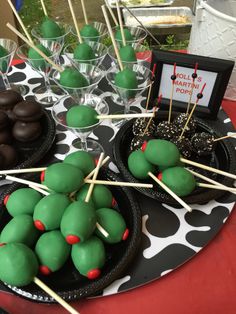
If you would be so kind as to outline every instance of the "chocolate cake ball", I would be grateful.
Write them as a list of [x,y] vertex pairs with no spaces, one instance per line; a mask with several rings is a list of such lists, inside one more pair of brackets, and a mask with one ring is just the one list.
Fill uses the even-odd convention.
[[15,166],[17,162],[17,153],[13,146],[8,145],[4,144],[1,144],[0,147],[0,154],[3,158],[3,168],[6,169]]
[[23,99],[21,95],[17,92],[13,90],[5,90],[0,92],[0,110],[9,110],[13,109],[14,106],[19,102],[23,101]]
[[171,123],[168,123],[168,121],[161,121],[157,126],[156,132],[155,135],[158,139],[162,139],[169,140],[173,138],[174,137],[178,136],[180,133],[179,129],[178,128],[175,124]]
[[8,127],[9,123],[9,119],[8,116],[4,111],[0,110],[0,130],[2,130]]
[[142,135],[142,134],[140,135],[136,135],[132,140],[130,146],[130,150],[133,151],[140,149],[141,149],[142,144],[146,141],[148,141],[155,138],[154,137],[153,135],[147,135],[149,134]]
[[[188,119],[189,115],[190,114],[182,113],[181,113],[174,119],[173,124],[175,124],[178,128],[180,132],[181,133]],[[184,134],[186,137],[190,137],[195,133],[197,124],[196,125],[196,121],[192,116],[185,130]]]
[[24,101],[20,102],[14,106],[13,112],[17,120],[19,120],[25,122],[29,122],[36,121],[40,119],[43,113],[42,106],[38,103],[34,101]]
[[7,144],[11,143],[12,140],[12,136],[10,130],[9,131],[6,129],[2,129],[4,130],[0,130],[0,144]]
[[[149,118],[140,118],[136,119],[133,125],[133,134],[136,135],[142,135],[146,128],[147,124],[149,120]],[[153,135],[155,131],[156,127],[155,122],[152,120],[148,128],[148,129],[145,134],[149,135]]]
[[193,151],[199,155],[200,156],[208,155],[212,153],[214,151],[216,144],[214,141],[214,137],[212,134],[204,132],[200,132],[202,133],[197,133],[192,137],[191,141],[193,149]]
[[41,124],[38,122],[29,122],[27,123],[25,122],[18,121],[14,124],[12,132],[15,139],[19,141],[24,142],[32,141],[36,139],[41,135],[42,129]]
[[190,141],[187,137],[186,139],[184,136],[182,138],[178,137],[175,137],[171,139],[171,142],[175,144],[178,148],[180,152],[183,156],[184,157],[188,158],[191,157],[192,151],[192,146]]

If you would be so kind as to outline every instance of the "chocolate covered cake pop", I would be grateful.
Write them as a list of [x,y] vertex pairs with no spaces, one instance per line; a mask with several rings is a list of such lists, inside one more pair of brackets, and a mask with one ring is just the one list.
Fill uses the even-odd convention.
[[12,141],[12,137],[11,133],[7,130],[0,130],[0,144],[10,144]]
[[17,103],[14,107],[13,112],[17,120],[19,120],[23,122],[30,122],[37,121],[42,117],[43,113],[42,106],[38,103],[34,101],[24,101]]
[[15,105],[19,102],[23,101],[23,99],[21,95],[17,92],[13,90],[5,90],[0,92],[0,110],[5,110],[3,111],[12,110]]
[[6,169],[10,168],[15,166],[18,160],[18,155],[14,147],[6,144],[0,144],[0,153],[3,158],[3,168]]
[[[134,135],[142,135],[146,128],[149,120],[149,118],[138,118],[134,121],[132,129]],[[153,135],[155,131],[156,127],[155,122],[152,120],[145,134],[149,135]]]
[[192,153],[192,147],[191,143],[189,139],[184,137],[184,136],[180,138],[181,137],[177,137],[179,136],[172,138],[171,141],[173,143],[177,146],[180,152],[183,156],[187,158],[191,157]]
[[[182,113],[181,113],[174,119],[173,124],[175,124],[178,128],[180,132],[181,133],[188,119],[189,115],[190,114]],[[197,125],[197,124],[194,118],[192,116],[190,120],[188,123],[184,134],[187,136],[191,136],[195,133]]]
[[89,279],[95,279],[100,276],[101,272],[100,268],[101,269],[105,263],[105,249],[103,243],[99,238],[93,236],[87,240],[87,241],[73,245],[71,255],[73,263],[76,268],[81,274]]
[[200,132],[202,133],[198,133],[194,134],[191,140],[191,142],[193,149],[194,152],[201,156],[209,155],[214,151],[216,144],[214,141],[214,137],[212,134],[204,132]]
[[4,111],[0,110],[0,130],[2,130],[8,127],[10,122],[8,116]]
[[138,135],[134,136],[134,137],[131,142],[130,146],[130,150],[133,151],[140,149],[141,149],[142,146],[145,141],[150,141],[148,140],[154,139],[154,136],[145,134],[143,135]]
[[168,123],[168,121],[161,121],[157,126],[155,136],[159,139],[169,140],[176,136],[177,136],[180,134],[180,130],[179,129],[176,125],[172,123]]
[[12,132],[13,135],[15,139],[21,142],[28,142],[36,140],[41,134],[42,132],[42,128],[40,122],[34,121],[36,122],[28,122],[16,121],[13,127]]

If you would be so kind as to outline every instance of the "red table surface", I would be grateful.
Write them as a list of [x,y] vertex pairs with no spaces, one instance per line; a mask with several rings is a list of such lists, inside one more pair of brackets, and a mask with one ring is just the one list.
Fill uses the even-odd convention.
[[[100,298],[77,301],[70,304],[82,314],[122,314],[126,313],[171,314],[175,313],[188,314],[223,314],[236,314],[236,299],[235,295],[236,289],[236,213],[234,210],[225,225],[212,242],[208,245],[193,258],[182,266],[160,279],[139,288],[119,294]],[[42,313],[59,314],[68,313],[61,306],[52,304],[48,305],[32,302],[12,294],[8,293],[0,292],[0,306],[12,314],[40,314]],[[236,128],[236,102],[233,102],[224,100],[222,106],[232,120]]]

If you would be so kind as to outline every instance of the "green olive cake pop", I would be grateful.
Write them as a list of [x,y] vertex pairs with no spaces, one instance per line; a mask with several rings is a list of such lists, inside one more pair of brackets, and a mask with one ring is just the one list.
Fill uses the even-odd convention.
[[53,231],[47,232],[41,235],[36,244],[35,248],[35,252],[40,264],[39,269],[40,273],[44,275],[48,275],[60,269],[65,263],[69,257],[70,253],[70,246],[65,240],[65,239],[59,230],[55,230]]
[[105,249],[103,243],[98,237],[92,236],[86,242],[76,244],[72,246],[72,251],[71,255],[74,265],[79,272],[84,276],[85,276],[89,279],[95,279],[99,277],[101,273],[101,269],[105,263]]
[[145,157],[144,153],[140,150],[138,150],[131,153],[128,158],[128,168],[132,175],[136,178],[140,179],[144,179],[148,178],[148,172],[155,172],[155,166],[150,163]]
[[69,127],[76,127],[80,128],[87,127],[97,124],[99,121],[98,117],[97,119],[98,114],[96,110],[89,106],[83,105],[76,105],[74,106],[73,106],[67,111],[66,116],[66,122]]
[[94,157],[93,159],[92,155],[85,151],[76,151],[66,156],[66,157],[63,162],[65,163],[72,164],[72,165],[77,167],[83,172],[85,176],[89,174],[89,173],[93,171],[96,165],[95,164]]
[[0,239],[0,243],[12,243],[10,242],[18,243],[22,243],[30,247],[34,245],[37,240],[39,236],[39,233],[37,229],[35,229],[33,220],[32,216],[24,214],[20,215],[17,215],[6,224],[1,233]]
[[[94,205],[95,209],[97,209],[105,207],[111,207],[113,201],[113,197],[111,192],[106,186],[102,185],[95,185],[93,191],[92,195],[91,200]],[[84,184],[81,189],[77,192],[76,197],[77,200],[85,200],[89,188],[89,184]]]
[[84,178],[83,175],[82,171],[76,167],[70,164],[64,163],[59,162],[51,165],[42,173],[41,178],[42,183],[46,185],[47,187],[55,192],[60,193],[69,193],[78,190],[83,183]]
[[[129,29],[125,28],[124,29],[124,34],[126,41],[130,41],[134,40],[134,36],[131,33]],[[122,42],[122,34],[120,28],[118,28],[115,34],[115,39],[121,42]]]
[[160,180],[173,191],[176,195],[181,196],[186,196],[190,194],[195,188],[196,186],[196,182],[194,177],[189,171],[182,167],[172,167],[165,170],[161,173],[158,176],[159,181]]
[[142,152],[143,150],[146,159],[151,163],[158,166],[167,166],[171,167],[176,165],[180,158],[180,154],[178,149],[175,144],[165,140],[155,139],[149,141],[144,143],[142,147]]
[[65,33],[64,32],[61,28],[56,22],[51,19],[50,19],[46,16],[43,21],[43,22],[40,26],[41,37],[49,39],[52,38],[56,38],[61,36]]
[[67,67],[60,75],[60,84],[65,87],[72,88],[78,88],[87,87],[89,84],[88,80],[86,79],[84,75],[83,75],[76,69]]
[[[40,70],[44,70],[46,66],[46,62],[36,50],[32,48],[30,48],[28,52],[28,58],[29,58],[31,63],[36,69]],[[47,56],[49,57],[51,56],[51,52],[45,47],[41,44],[38,44],[35,46]]]
[[92,60],[96,58],[95,54],[92,48],[86,43],[79,43],[76,47],[74,51],[74,59],[77,60],[83,61]]
[[135,51],[133,47],[129,45],[127,45],[125,46],[120,48],[119,51],[122,62],[136,62],[137,60]]
[[136,92],[135,91],[138,87],[138,83],[136,73],[132,70],[128,68],[125,68],[125,69],[117,73],[116,73],[114,81],[115,81],[115,84],[117,87],[125,89],[123,93],[127,98],[131,98],[135,97]]
[[68,244],[73,244],[86,241],[92,234],[94,232],[96,225],[96,213],[94,207],[90,204],[84,202],[80,200],[75,202],[74,202],[68,206],[63,215],[61,222],[61,231],[66,240]]
[[37,203],[39,202],[42,197],[41,194],[33,189],[29,188],[20,188],[15,191],[9,195],[7,195],[4,199],[4,203],[10,215],[14,217],[15,216],[22,214],[26,214],[33,215],[34,208]]
[[98,223],[106,230],[109,235],[106,237],[98,230],[100,229],[96,229],[96,234],[105,242],[112,244],[117,243],[123,240],[126,240],[129,234],[129,229],[127,229],[125,221],[123,217],[115,210],[108,208],[101,208],[96,211]]
[[98,30],[93,26],[90,24],[85,24],[81,30],[80,33],[82,37],[88,38],[92,41],[96,41],[97,37],[100,35]]
[[5,49],[1,44],[0,46],[0,58],[7,56],[9,53],[7,50],[8,49]]
[[38,272],[38,262],[36,257],[33,251],[25,245],[21,243],[9,243],[0,247],[0,280],[10,285],[21,287],[21,286],[25,286],[31,283]]
[[61,220],[64,213],[65,209],[69,206],[70,202],[69,198],[65,195],[57,193],[53,194],[51,194],[42,198],[37,204],[35,207],[33,217],[35,227],[41,231],[58,229],[60,226]]

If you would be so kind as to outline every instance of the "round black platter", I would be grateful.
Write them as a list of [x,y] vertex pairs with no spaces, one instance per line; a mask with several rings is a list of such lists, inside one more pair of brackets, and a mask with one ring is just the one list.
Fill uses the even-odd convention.
[[18,157],[18,163],[12,168],[17,169],[27,168],[32,166],[39,162],[46,154],[52,146],[56,135],[56,129],[55,122],[51,115],[50,111],[43,110],[43,115],[40,121],[42,128],[42,132],[39,138],[33,141],[24,143],[25,142],[21,142],[14,140],[12,144],[17,151]]
[[[115,139],[113,147],[113,152],[116,164],[122,175],[127,181],[136,183],[143,182],[154,183],[154,189],[136,188],[136,189],[143,194],[149,197],[151,197],[161,202],[168,204],[176,205],[178,204],[175,199],[161,189],[151,180],[138,180],[132,176],[128,169],[127,162],[130,152],[130,144],[134,136],[132,131],[132,127],[135,120],[134,118],[123,125],[118,132]],[[190,159],[221,170],[235,174],[236,166],[235,150],[234,148],[229,140],[223,140],[218,142],[215,151],[210,156],[200,157],[193,155]],[[226,193],[225,191],[202,188],[196,188],[190,195],[181,198],[188,204],[202,204],[219,197]],[[206,121],[196,118],[197,122],[197,128],[196,132],[207,132],[213,134],[217,138],[225,135],[227,131],[226,132],[222,126],[214,126],[214,123],[210,121]],[[233,180],[227,177],[223,176],[198,168],[194,168],[194,170],[227,186],[232,186]],[[166,121],[168,118],[168,112],[164,111],[159,111],[155,122]],[[178,113],[174,112],[171,114],[173,119]],[[202,182],[207,183],[202,180],[199,180]]]
[[[40,279],[64,299],[69,301],[78,299],[96,294],[111,283],[116,279],[120,277],[135,255],[139,247],[141,236],[141,213],[138,204],[135,199],[132,192],[127,187],[111,187],[111,191],[117,203],[116,209],[122,214],[130,231],[128,239],[117,244],[113,245],[106,245],[106,261],[105,265],[102,269],[102,275],[96,280],[90,280],[80,275],[79,273],[73,265],[71,259],[69,259],[62,269],[54,273],[48,277],[39,276]],[[16,293],[26,298],[40,302],[54,302],[54,300],[38,287],[34,283],[27,286],[19,288],[7,285],[7,287]],[[12,184],[0,197],[0,231],[11,218],[3,204],[3,200],[6,195],[23,186],[19,184]],[[102,168],[99,173],[99,177],[104,180],[115,181],[122,181],[114,173],[106,168]],[[39,178],[39,174],[37,177],[26,176],[24,177],[36,182]]]

